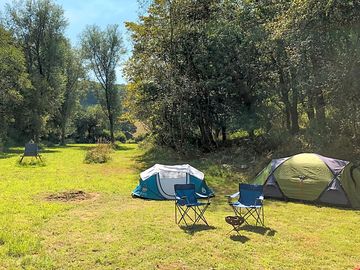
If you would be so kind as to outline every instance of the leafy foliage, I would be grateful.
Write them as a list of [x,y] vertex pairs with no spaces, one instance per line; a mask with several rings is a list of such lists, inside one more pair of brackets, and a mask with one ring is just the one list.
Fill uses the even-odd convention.
[[21,108],[24,103],[24,96],[28,94],[27,92],[32,92],[31,82],[29,81],[25,66],[25,60],[22,51],[16,44],[9,33],[0,25],[0,142],[6,139],[9,127],[15,120],[17,113]]
[[28,0],[11,6],[9,4],[7,9],[8,17],[8,27],[9,27],[24,51],[26,62],[26,69],[30,76],[34,91],[25,98],[26,104],[24,113],[17,115],[17,119],[18,129],[23,129],[25,134],[32,137],[38,142],[41,134],[45,133],[46,125],[59,109],[64,92],[65,84],[65,80],[62,68],[64,64],[64,49],[65,43],[64,30],[67,23],[64,17],[62,8],[49,0],[32,1]]
[[85,161],[85,163],[104,163],[108,162],[111,158],[112,149],[111,144],[102,143],[98,143],[95,147],[91,149],[86,152]]
[[[110,130],[110,139],[114,140],[114,132],[122,128],[118,122],[122,109],[121,103],[124,91],[122,85],[116,85],[115,69],[119,63],[120,57],[124,52],[121,36],[116,25],[110,26],[104,31],[95,26],[86,28],[83,35],[82,51],[72,47],[64,34],[67,24],[62,7],[51,0],[28,0],[7,4],[4,25],[0,25],[0,76],[0,93],[1,97],[0,106],[0,145],[21,143],[33,139],[38,142],[43,140],[64,145],[69,138],[84,142],[95,142],[106,130]],[[93,90],[95,101],[94,105],[100,104],[102,108],[101,114],[91,109],[87,110],[87,105],[79,102],[89,90]],[[89,81],[86,77],[91,69],[99,83]],[[97,56],[92,58],[94,51]],[[94,119],[95,114],[100,119]]]
[[358,92],[359,77],[355,75],[359,70],[360,57],[359,50],[359,17],[360,3],[356,1],[293,1],[289,0],[265,1],[225,1],[155,0],[150,3],[147,13],[141,17],[138,23],[130,22],[126,25],[131,32],[134,43],[133,55],[127,63],[126,73],[129,79],[128,96],[132,113],[146,123],[158,142],[181,150],[187,144],[209,150],[217,147],[221,140],[225,141],[232,132],[244,129],[252,139],[257,130],[262,130],[262,134],[276,134],[284,130],[293,135],[304,133],[311,145],[319,134],[323,137],[322,146],[329,145],[335,136],[344,136],[356,143],[360,121],[356,103]]
[[115,121],[120,112],[120,99],[119,92],[115,85],[116,81],[116,68],[119,64],[121,55],[125,53],[121,36],[118,30],[118,25],[109,25],[106,30],[102,31],[99,27],[94,25],[95,26],[88,26],[84,31],[81,39],[83,56],[89,63],[89,67],[93,72],[100,85],[103,95],[99,95],[101,104],[109,122],[111,141],[115,141],[114,133]]

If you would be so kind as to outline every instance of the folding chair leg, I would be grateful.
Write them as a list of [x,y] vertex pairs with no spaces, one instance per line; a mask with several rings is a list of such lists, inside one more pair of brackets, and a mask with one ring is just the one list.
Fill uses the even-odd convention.
[[193,208],[194,212],[194,222],[193,226],[195,224],[198,218],[197,217],[197,213],[196,206]]
[[241,235],[239,231],[240,227],[240,226],[236,227],[235,229],[235,227],[227,233],[227,235],[231,234],[234,230],[240,237]]
[[22,156],[21,157],[20,163],[21,163],[24,157],[24,155]]
[[242,212],[242,208],[237,208],[233,206],[232,207],[235,215],[240,217],[244,218],[244,222],[248,225],[250,225],[247,220],[248,214],[249,213],[244,213]]
[[[250,225],[250,223],[246,220],[250,217],[254,218],[254,219],[256,223],[256,227],[259,223],[261,226],[265,226],[264,223],[264,211],[263,207],[259,208],[246,208],[242,209],[242,208],[237,209],[236,207],[233,207],[233,210],[235,214],[236,215],[244,218],[244,222],[248,225]],[[243,213],[243,210],[247,212]]]
[[[208,207],[208,205],[206,205],[202,208],[198,206],[191,207],[187,207],[184,209],[180,206],[176,204],[175,205],[175,223],[179,225],[182,221],[184,222],[186,226],[189,226],[187,219],[191,221],[191,226],[193,226],[201,220],[208,226],[210,226],[209,225],[204,215],[205,212]],[[193,210],[194,212],[194,216],[190,215]]]
[[174,206],[175,204],[175,222],[177,225],[177,207],[175,202]]
[[176,218],[176,223],[179,224],[182,222],[180,221],[184,221],[185,225],[188,226],[188,224],[186,220],[186,216],[187,217],[192,221],[190,222],[194,222],[194,221],[191,217],[188,212],[190,209],[190,207],[188,207],[185,209],[181,208],[180,206],[176,206],[178,211],[179,211],[180,215],[180,219],[178,221]]
[[197,214],[197,218],[195,220],[193,225],[194,225],[200,220],[201,220],[208,226],[210,225],[208,224],[204,215],[205,212],[208,207],[208,205],[205,205],[202,209],[198,206],[194,208],[195,214],[195,218]]

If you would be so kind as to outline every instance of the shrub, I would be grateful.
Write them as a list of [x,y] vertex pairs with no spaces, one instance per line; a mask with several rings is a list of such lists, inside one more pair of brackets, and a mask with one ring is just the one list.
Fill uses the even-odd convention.
[[144,133],[140,134],[134,137],[134,141],[137,143],[144,141],[149,135],[148,133]]
[[87,151],[85,158],[85,163],[104,163],[108,162],[111,158],[112,148],[111,144],[98,143],[97,146]]
[[118,141],[122,143],[125,143],[127,139],[126,135],[121,131],[116,131],[114,135],[116,141]]
[[233,140],[236,139],[245,138],[249,136],[249,133],[246,131],[241,129],[239,130],[238,130],[229,134],[228,138]]

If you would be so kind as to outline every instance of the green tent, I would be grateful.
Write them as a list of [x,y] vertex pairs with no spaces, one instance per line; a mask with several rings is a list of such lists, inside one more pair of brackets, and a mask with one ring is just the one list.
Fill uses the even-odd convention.
[[264,195],[267,197],[283,199],[289,199],[314,202],[319,203],[356,208],[360,208],[360,168],[349,161],[334,159],[311,153],[303,153],[289,157],[272,160],[256,177],[253,183],[264,185]]

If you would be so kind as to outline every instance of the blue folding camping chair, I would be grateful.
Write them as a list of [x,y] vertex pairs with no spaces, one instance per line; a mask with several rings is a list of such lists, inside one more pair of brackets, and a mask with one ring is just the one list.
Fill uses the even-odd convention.
[[[242,217],[245,223],[249,225],[247,219],[251,217],[255,219],[256,223],[256,227],[259,224],[264,226],[264,214],[263,199],[264,201],[263,192],[263,185],[239,184],[239,192],[232,195],[228,195],[228,203],[232,208],[236,216]],[[235,202],[230,201],[239,196],[239,200]]]
[[[195,184],[174,184],[175,196],[175,221],[178,225],[183,221],[189,227],[189,220],[192,226],[199,222],[199,221],[203,221],[207,226],[209,226],[205,218],[204,214],[206,210],[210,204],[210,198],[195,192]],[[199,202],[197,198],[207,199],[207,202]]]
[[25,146],[24,154],[21,156],[20,163],[23,161],[24,157],[35,157],[36,159],[39,158],[41,162],[42,161],[41,156],[39,153],[39,150],[38,145],[32,142],[28,142],[30,143],[26,143]]

